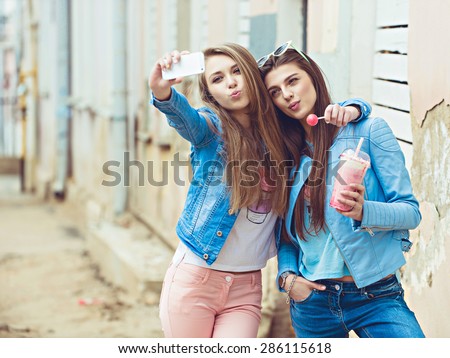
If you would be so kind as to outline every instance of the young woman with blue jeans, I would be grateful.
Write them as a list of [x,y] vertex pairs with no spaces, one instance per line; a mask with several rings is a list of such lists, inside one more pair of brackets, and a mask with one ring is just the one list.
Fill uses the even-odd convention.
[[[276,255],[275,228],[278,218],[287,210],[287,179],[267,162],[267,151],[275,163],[282,163],[288,156],[273,105],[260,76],[256,62],[247,49],[235,44],[226,45],[205,50],[205,72],[199,79],[202,100],[209,107],[193,108],[184,96],[171,87],[182,79],[167,81],[162,79],[162,70],[171,66],[173,61],[180,61],[180,53],[175,51],[160,59],[155,65],[149,77],[153,105],[166,115],[168,122],[180,135],[191,143],[191,158],[193,178],[188,191],[185,206],[176,228],[180,243],[165,277],[160,302],[160,316],[165,337],[256,337],[261,317],[261,270],[269,259]],[[351,107],[331,106],[325,115],[327,120],[340,126],[359,116],[358,109]],[[356,100],[341,104],[361,105],[363,117],[371,108],[364,102]]]
[[[417,227],[421,219],[418,203],[412,192],[410,180],[399,144],[386,122],[380,118],[370,118],[366,116],[341,128],[329,126],[320,120],[317,126],[311,127],[305,120],[310,113],[322,113],[330,98],[321,70],[312,58],[286,44],[258,61],[265,84],[277,109],[281,124],[290,134],[288,146],[296,166],[293,172],[288,211],[285,218],[284,237],[278,241],[278,282],[282,291],[287,291],[293,327],[297,337],[348,337],[351,329],[360,337],[425,337],[418,322],[405,302],[403,290],[397,272],[405,263],[403,252],[410,249],[409,230]],[[342,211],[329,206],[340,154],[347,148],[356,148],[360,138],[364,138],[361,150],[369,154],[372,163],[361,185],[352,184],[339,201],[350,207],[351,211]]]

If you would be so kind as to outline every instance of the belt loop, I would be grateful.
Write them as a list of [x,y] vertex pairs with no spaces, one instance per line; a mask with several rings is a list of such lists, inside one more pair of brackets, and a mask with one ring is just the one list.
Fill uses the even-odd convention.
[[211,269],[207,268],[205,268],[206,272],[206,273],[202,280],[202,284],[204,284],[209,278],[211,271]]
[[252,273],[251,276],[251,285],[254,286],[255,286],[256,282],[255,277],[255,273]]

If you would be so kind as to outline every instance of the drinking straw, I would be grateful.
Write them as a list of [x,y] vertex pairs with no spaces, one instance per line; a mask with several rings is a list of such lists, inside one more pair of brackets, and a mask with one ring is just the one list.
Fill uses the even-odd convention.
[[362,144],[364,140],[364,139],[365,138],[361,137],[357,146],[354,156],[357,157],[361,148]]

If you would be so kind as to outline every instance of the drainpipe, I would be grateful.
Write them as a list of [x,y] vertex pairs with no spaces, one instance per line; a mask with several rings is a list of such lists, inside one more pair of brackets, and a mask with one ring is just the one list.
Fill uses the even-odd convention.
[[68,104],[68,100],[70,93],[70,65],[69,38],[70,34],[69,29],[69,0],[59,0],[56,4],[57,10],[57,82],[56,105],[57,131],[56,146],[57,150],[56,157],[56,178],[53,189],[55,197],[59,199],[64,199],[66,179],[67,179],[68,167],[69,133],[69,123],[71,112]]
[[19,167],[20,173],[20,185],[22,193],[26,191],[25,165],[26,153],[26,87],[22,73],[25,36],[26,32],[24,25],[25,23],[24,19],[25,5],[25,0],[20,0],[16,2],[15,15],[16,22],[15,25],[15,38],[14,42],[15,54],[15,61],[17,80],[17,87],[16,91],[17,99],[17,105],[20,112],[20,140],[19,159],[20,163]]
[[24,119],[25,146],[24,163],[24,190],[30,192],[34,191],[36,183],[37,125],[38,88],[37,57],[37,48],[38,40],[36,15],[35,4],[32,0],[28,0],[27,5],[27,12],[26,17],[28,21],[26,30],[28,43],[26,44],[27,50],[23,61],[20,75],[25,87],[25,108],[23,109]]
[[124,185],[124,154],[126,150],[126,142],[127,132],[126,128],[127,112],[126,89],[126,28],[127,8],[125,0],[112,0],[113,11],[112,11],[113,52],[112,97],[113,107],[112,118],[113,158],[121,163],[119,170],[122,180],[116,188],[114,196],[114,213],[117,217],[125,212],[127,201],[127,189]]

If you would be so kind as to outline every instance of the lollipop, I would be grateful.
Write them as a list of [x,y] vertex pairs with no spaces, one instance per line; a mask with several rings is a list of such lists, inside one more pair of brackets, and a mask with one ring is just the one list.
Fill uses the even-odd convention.
[[309,114],[306,119],[308,125],[313,126],[317,125],[319,119],[323,119],[324,117],[325,116],[320,117],[316,117],[318,116],[314,114]]

